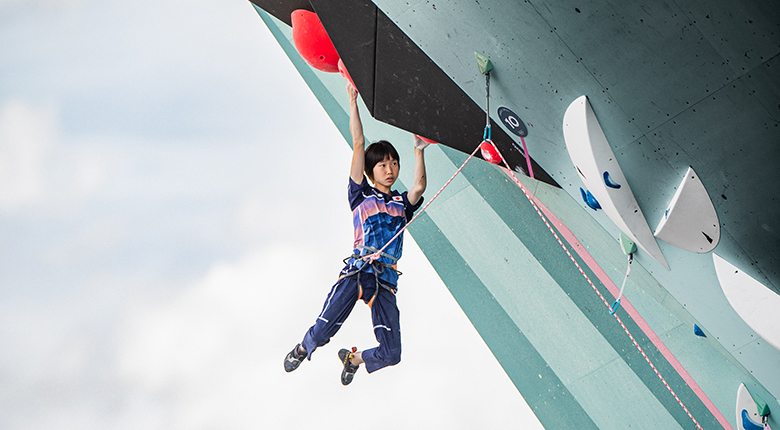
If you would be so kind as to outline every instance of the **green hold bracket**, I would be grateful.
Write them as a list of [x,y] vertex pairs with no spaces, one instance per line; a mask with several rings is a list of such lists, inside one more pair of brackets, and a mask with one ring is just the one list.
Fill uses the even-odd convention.
[[621,233],[620,238],[620,243],[623,251],[626,255],[630,255],[636,252],[637,250],[636,244],[623,233]]
[[476,52],[475,53],[477,64],[481,74],[485,74],[489,73],[493,68],[491,61],[486,57]]
[[765,401],[758,396],[753,394],[753,398],[757,406],[759,416],[765,416],[769,415],[770,411],[768,406]]

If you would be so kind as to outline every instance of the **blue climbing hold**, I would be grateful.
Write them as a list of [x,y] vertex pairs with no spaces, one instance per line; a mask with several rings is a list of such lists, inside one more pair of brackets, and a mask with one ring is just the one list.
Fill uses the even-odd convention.
[[581,195],[583,199],[587,206],[595,210],[601,209],[601,207],[599,203],[595,198],[590,191],[586,191],[582,188],[580,186],[580,189]]
[[764,430],[764,425],[756,423],[750,419],[749,414],[746,409],[743,409],[741,414],[742,420],[742,427],[746,430]]
[[694,334],[701,337],[707,337],[700,327],[698,325],[694,324]]
[[617,189],[621,188],[621,185],[613,181],[608,172],[609,171],[605,171],[603,175],[604,181],[607,186],[611,188]]

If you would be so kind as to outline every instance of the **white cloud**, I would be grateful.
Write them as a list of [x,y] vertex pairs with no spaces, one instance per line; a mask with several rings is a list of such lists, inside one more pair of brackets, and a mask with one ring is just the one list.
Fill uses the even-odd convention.
[[[334,355],[338,348],[355,344],[362,348],[374,346],[368,310],[360,302],[340,333],[297,371],[287,375],[282,369],[282,357],[297,342],[316,315],[333,278],[328,262],[303,261],[307,270],[279,270],[300,256],[296,246],[283,246],[254,254],[237,263],[215,266],[207,276],[167,303],[143,305],[128,315],[119,338],[123,340],[118,357],[118,378],[143,400],[145,413],[160,414],[159,422],[168,423],[166,428],[268,428],[298,419],[314,420],[318,429],[343,428],[346,422],[374,423],[375,428],[462,428],[507,424],[507,420],[528,419],[529,411],[523,412],[522,399],[454,302],[435,274],[420,261],[407,263],[415,277],[404,285],[405,302],[427,300],[402,309],[406,357],[400,365],[369,375],[361,370],[352,386],[345,388],[338,383],[339,365]],[[412,258],[421,258],[419,251],[411,249]],[[129,414],[124,422],[134,421]],[[432,304],[438,311],[431,315]],[[387,414],[389,403],[393,412]]]
[[[301,303],[289,299],[302,292],[317,290],[316,299],[304,301],[311,307],[324,297],[324,292],[317,287],[324,282],[320,278],[333,264],[307,259],[300,254],[301,244],[287,243],[255,251],[236,263],[220,263],[211,268],[205,277],[182,289],[182,293],[168,301],[160,303],[136,303],[123,325],[125,332],[119,337],[124,340],[119,355],[118,370],[120,377],[127,381],[134,381],[152,390],[182,381],[197,373],[220,374],[231,370],[218,366],[219,361],[227,356],[238,362],[258,360],[259,347],[290,342],[283,315],[297,316]],[[286,270],[297,260],[307,270]]]
[[72,206],[99,191],[107,174],[106,160],[100,149],[76,145],[66,145],[59,126],[60,122],[59,110],[52,104],[35,106],[23,100],[12,100],[0,105],[0,211],[9,214],[34,211],[51,205]]
[[33,205],[42,199],[46,191],[46,164],[56,133],[56,117],[52,107],[34,108],[20,101],[11,101],[0,107],[0,211],[12,211],[25,206]]
[[[264,410],[265,414],[275,414],[266,406],[283,407],[279,399],[291,394],[280,384],[281,359],[288,348],[299,337],[301,308],[307,308],[306,313],[316,312],[316,306],[302,305],[295,297],[321,283],[317,276],[324,272],[315,262],[306,262],[307,271],[280,271],[299,256],[298,247],[288,245],[252,254],[238,263],[215,265],[205,278],[184,289],[182,294],[164,303],[139,303],[128,313],[119,336],[122,341],[117,357],[117,376],[122,384],[138,394],[145,406],[162,415],[161,421],[171,423],[167,428],[235,428],[256,427],[257,419],[264,420],[254,410]],[[161,410],[150,405],[160,401],[167,406]],[[315,301],[306,301],[310,305],[322,298],[318,288]],[[126,416],[127,423],[135,419],[131,416]],[[274,387],[273,380],[280,383],[278,387]],[[128,411],[132,416],[138,411]]]
[[[46,306],[33,302],[8,301],[0,311],[4,352],[0,357],[0,367],[4,372],[5,418],[0,418],[4,428],[72,428],[101,428],[136,429],[273,428],[303,417],[314,420],[318,429],[344,428],[344,422],[373,422],[375,428],[454,428],[497,427],[532,420],[518,393],[412,241],[408,239],[399,302],[404,333],[404,360],[398,365],[370,375],[361,370],[351,387],[342,387],[337,380],[341,368],[334,355],[340,347],[357,346],[363,349],[374,345],[368,308],[359,303],[337,337],[291,375],[282,370],[282,359],[314,320],[341,264],[331,256],[338,246],[316,247],[310,250],[323,258],[309,260],[299,254],[303,243],[285,243],[252,252],[238,261],[217,263],[203,276],[183,282],[178,288],[162,285],[150,290],[138,289],[144,278],[124,280],[105,277],[93,279],[90,286],[65,304],[71,311],[62,313],[60,300]],[[395,412],[376,418],[384,395]],[[24,406],[10,414],[8,408],[15,404]],[[358,406],[349,399],[361,399]]]
[[57,268],[64,268],[82,265],[109,253],[121,245],[127,238],[129,233],[128,220],[120,216],[114,216],[101,219],[87,225],[74,234],[70,240],[66,241],[44,251],[42,258],[45,263]]

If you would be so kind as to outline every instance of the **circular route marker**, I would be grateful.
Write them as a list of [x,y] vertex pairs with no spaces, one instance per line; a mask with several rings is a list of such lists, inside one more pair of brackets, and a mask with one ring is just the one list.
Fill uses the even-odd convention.
[[525,124],[520,117],[508,108],[503,106],[498,108],[498,113],[499,117],[504,124],[513,133],[520,137],[525,137],[529,134]]

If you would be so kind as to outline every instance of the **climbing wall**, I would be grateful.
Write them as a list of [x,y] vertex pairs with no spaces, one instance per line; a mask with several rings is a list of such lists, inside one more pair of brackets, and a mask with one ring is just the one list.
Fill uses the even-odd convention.
[[[453,81],[394,23],[369,0],[345,0],[334,2],[313,0],[312,4],[351,75],[372,117],[382,122],[428,138],[467,153],[471,153],[470,138],[483,132],[486,124],[484,110]],[[491,120],[494,132],[491,136],[514,170],[527,174],[526,159],[521,146]],[[531,158],[535,178],[556,186],[556,182]],[[291,5],[288,10],[278,10],[275,3],[264,0],[252,0],[259,7],[274,6],[274,13],[280,17],[288,16],[295,6]]]
[[[581,204],[560,188],[521,177],[532,199],[549,212],[546,225],[518,186],[501,169],[479,160],[471,164],[409,230],[522,395],[547,428],[728,428],[735,425],[733,411],[736,388],[744,382],[752,392],[772,401],[769,409],[780,410],[773,396],[734,355],[738,354],[715,335],[689,311],[691,303],[679,300],[666,286],[681,287],[681,281],[643,260],[634,266],[626,288],[626,297],[615,318],[607,310],[625,271],[626,261],[613,232],[597,217],[586,216]],[[377,4],[412,38],[420,37],[417,43],[474,100],[478,100],[479,79],[471,72],[462,72],[472,79],[465,81],[449,70],[454,61],[435,57],[438,51],[452,52],[470,36],[496,43],[485,52],[509,45],[489,35],[488,26],[466,25],[458,30],[438,32],[449,39],[447,50],[403,26],[414,19],[402,20],[419,12],[423,19],[445,7],[432,8],[430,3]],[[346,101],[332,95],[344,92],[341,76],[316,73],[300,59],[290,42],[290,28],[258,8],[258,11],[344,136],[349,137]],[[443,184],[466,157],[459,149],[440,146],[427,149],[429,184]],[[556,121],[535,121],[546,110],[552,119],[562,115],[553,103],[546,103],[529,110],[529,145],[534,137],[553,146],[562,145],[561,138],[552,136]],[[369,139],[384,138],[399,140],[408,137],[408,133],[365,116],[365,131]],[[496,98],[507,104],[510,83],[529,71],[498,69],[496,73]],[[602,123],[610,139],[615,130],[632,130],[613,118]],[[562,74],[551,58],[545,58],[539,73]],[[492,14],[491,20],[524,19],[542,29],[542,24],[527,17]],[[557,161],[542,165],[561,167],[556,179],[563,184],[569,168]],[[671,252],[670,261],[704,261]],[[704,327],[707,338],[693,336],[693,323]],[[595,90],[597,82],[591,76],[578,88]],[[574,76],[568,76],[569,93],[574,93]],[[411,156],[409,148],[398,148],[402,158]],[[708,286],[717,280],[707,277],[698,281]],[[541,86],[545,94],[556,94],[554,89]],[[625,150],[627,137],[614,150]],[[539,159],[553,156],[539,149]],[[530,92],[538,91],[535,84],[525,84]],[[400,179],[409,184],[409,170]],[[473,146],[481,133],[467,141]],[[464,9],[476,7],[454,2]],[[475,48],[468,48],[470,62]]]
[[[715,252],[775,292],[780,294],[780,199],[773,190],[780,189],[780,123],[780,55],[780,9],[775,2],[684,1],[616,4],[604,1],[526,2],[499,1],[491,2],[458,1],[446,2],[376,0],[376,4],[475,101],[484,96],[484,88],[471,56],[474,50],[491,57],[494,67],[491,92],[495,108],[504,105],[521,114],[529,129],[529,152],[568,194],[578,199],[581,184],[563,141],[562,118],[570,102],[586,94],[651,228],[656,227],[689,166],[693,166],[709,194],[721,222],[721,238]],[[695,254],[658,241],[671,269],[667,270],[640,251],[636,260],[735,357],[778,397],[780,391],[780,354],[744,323],[728,303],[719,286],[710,254]],[[620,230],[602,213],[588,209],[578,215],[591,217],[616,240]]]

